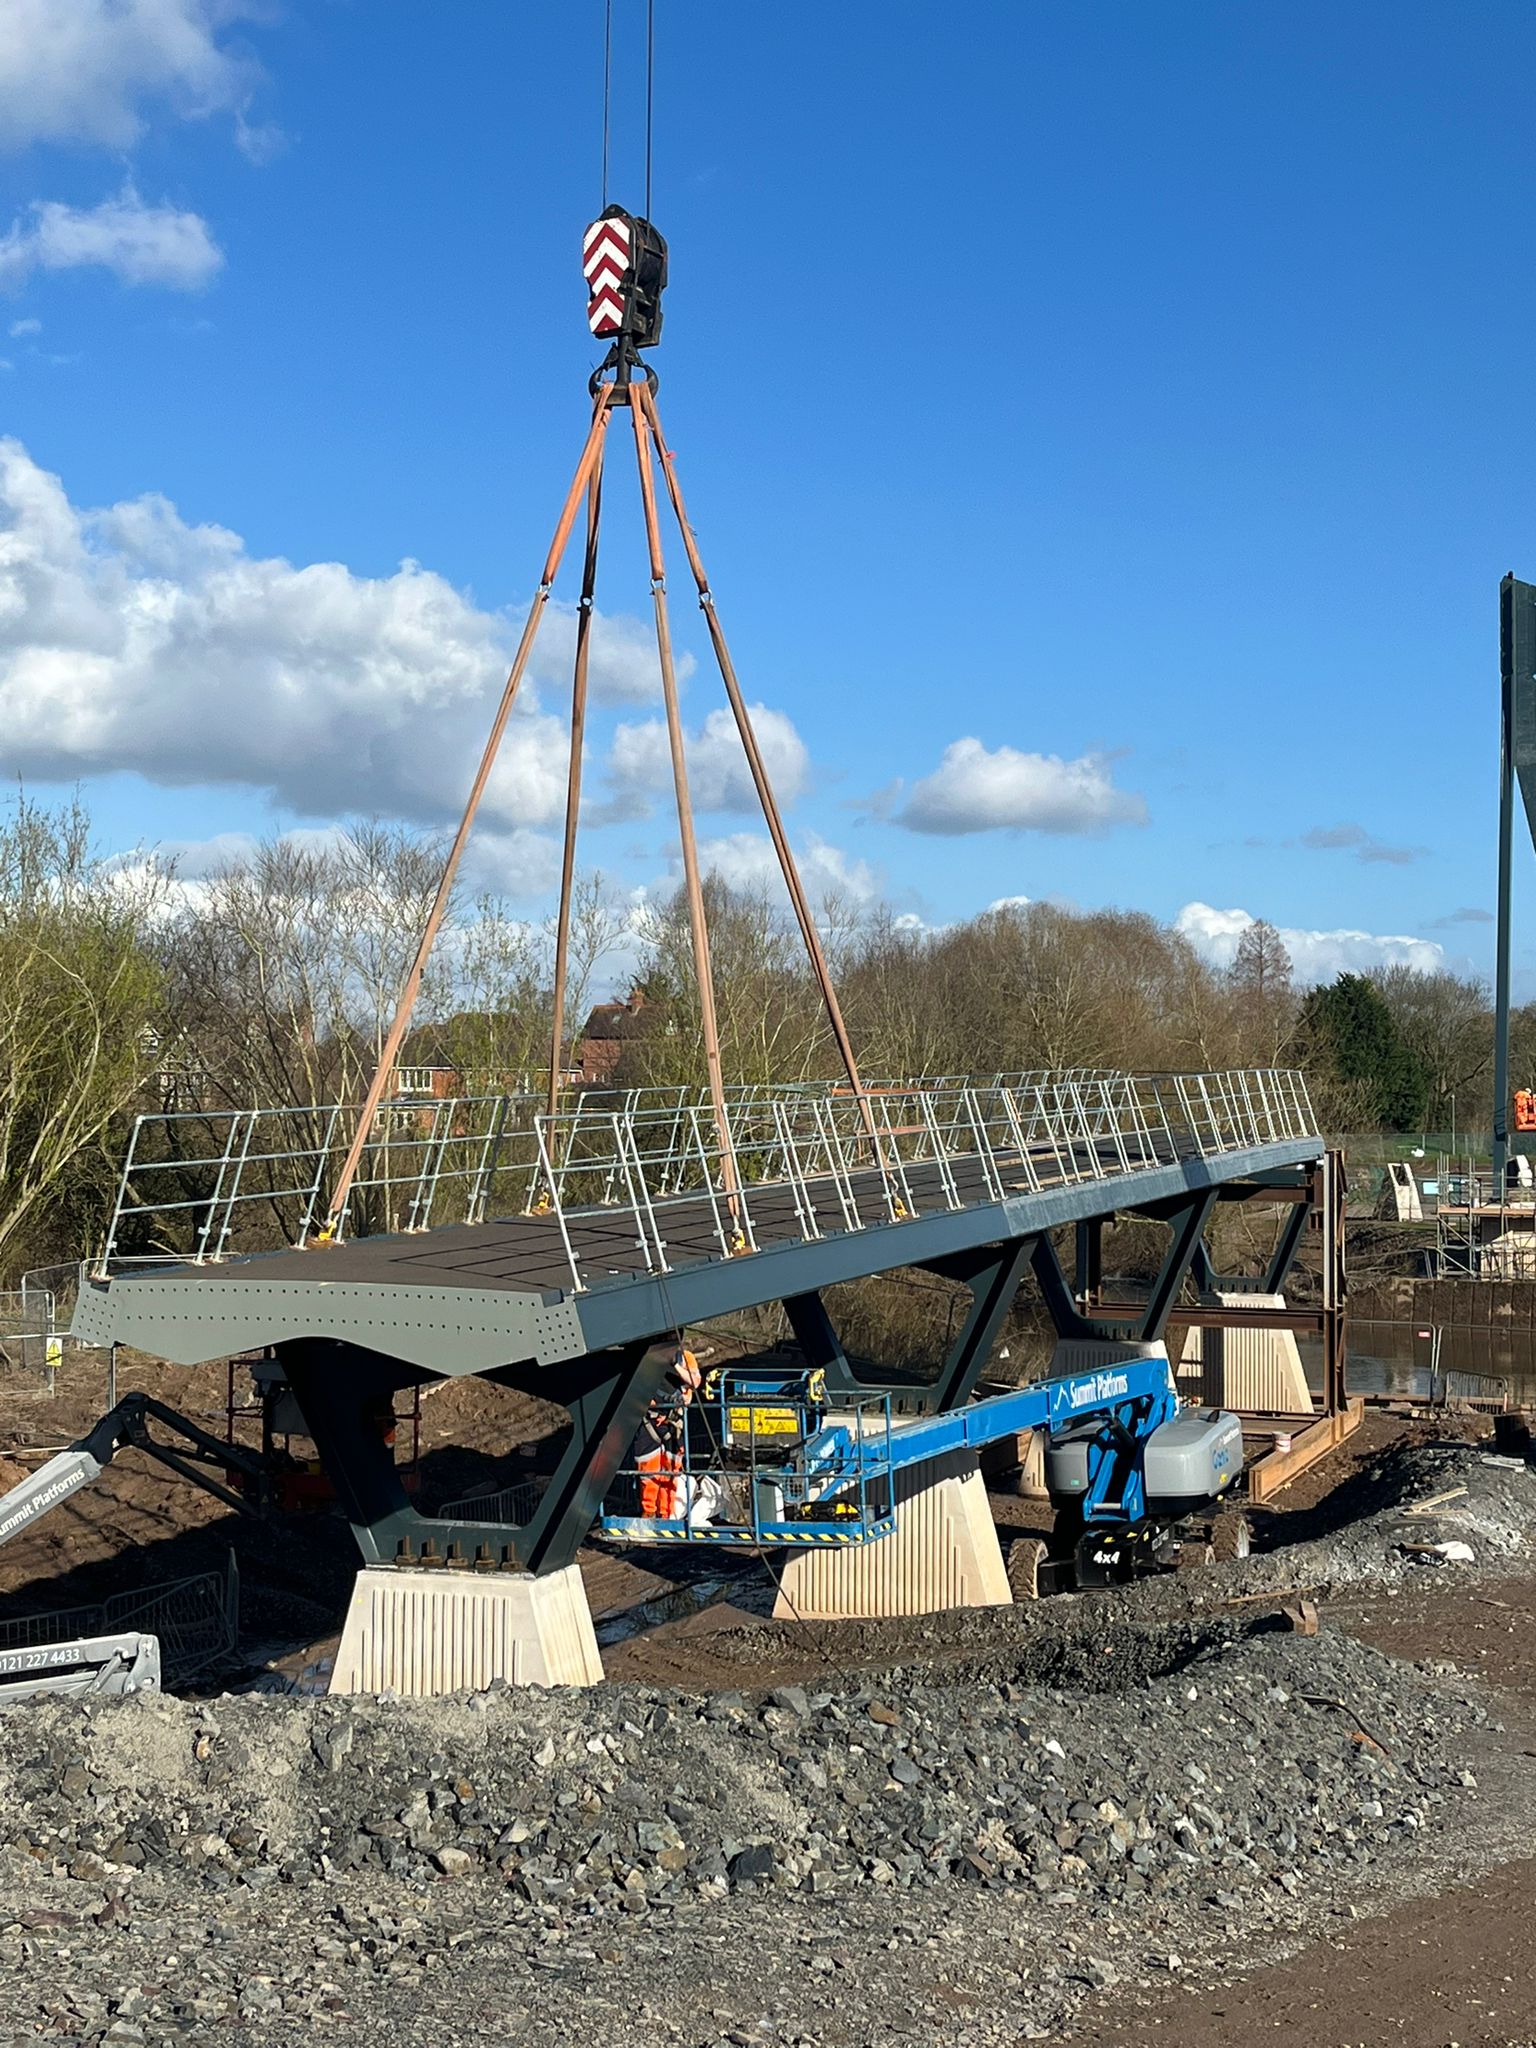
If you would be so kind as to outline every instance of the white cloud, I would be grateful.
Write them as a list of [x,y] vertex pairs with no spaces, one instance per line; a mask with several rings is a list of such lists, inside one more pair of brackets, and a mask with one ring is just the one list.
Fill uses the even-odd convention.
[[1022,909],[1029,906],[1032,899],[1025,895],[1010,895],[995,899],[986,906],[987,912],[996,912],[1012,909]]
[[[159,918],[206,907],[213,877],[251,864],[260,844],[252,833],[230,830],[202,840],[170,840],[116,855],[106,866],[113,883],[123,894],[136,896]],[[493,829],[475,833],[465,851],[459,881],[467,897],[545,899],[558,887],[561,851],[557,840],[535,831]],[[352,828],[342,821],[311,827],[297,826],[277,835],[277,843],[306,852],[343,852],[352,842]]]
[[[877,872],[865,861],[853,858],[812,832],[793,848],[800,876],[813,907],[830,895],[860,904],[872,901],[881,893]],[[732,889],[753,893],[763,890],[782,892],[784,887],[776,853],[766,833],[740,832],[702,841],[698,849],[701,871],[715,874]],[[680,860],[674,860],[670,880],[674,886],[681,878]]]
[[[756,808],[757,797],[732,714],[725,706],[709,712],[702,727],[684,735],[692,805],[700,811],[736,811]],[[621,724],[615,732],[606,770],[617,797],[604,811],[608,818],[643,815],[652,798],[672,789],[671,757],[665,722],[657,719],[635,724]],[[808,751],[791,721],[785,714],[754,704],[748,708],[771,785],[781,805],[792,804],[805,787],[810,768]]]
[[1067,761],[1058,756],[1023,752],[1006,745],[990,751],[973,737],[964,737],[947,746],[938,769],[915,783],[893,821],[913,831],[956,836],[997,829],[1030,830],[1053,834],[1098,834],[1118,824],[1144,824],[1148,816],[1143,798],[1115,787],[1107,758],[1094,754]]
[[[259,788],[303,815],[381,814],[437,824],[458,814],[505,675],[510,622],[475,608],[443,578],[409,561],[391,576],[366,579],[335,563],[304,566],[248,556],[238,535],[216,526],[188,526],[168,501],[151,495],[98,511],[80,511],[15,440],[0,440],[0,771],[54,779],[131,769],[163,784],[234,783]],[[512,718],[482,808],[488,826],[538,827],[562,815],[568,749],[564,721],[539,712],[531,683]]]
[[228,42],[226,30],[259,11],[242,0],[6,0],[0,15],[0,149],[20,150],[38,141],[93,144],[113,149],[127,148],[143,133],[145,104],[163,102],[182,118],[199,118],[225,110],[242,111],[259,73],[253,61]]
[[472,894],[528,900],[545,898],[558,892],[561,868],[561,843],[549,834],[520,828],[476,830],[465,850],[461,872],[463,887]]
[[88,267],[103,267],[127,285],[157,284],[180,290],[197,290],[209,284],[225,260],[205,221],[196,214],[165,205],[147,206],[129,185],[119,195],[90,209],[77,209],[56,201],[33,202],[26,217],[18,218],[0,242],[0,289],[19,289],[36,270],[55,271]]
[[[1313,930],[1280,927],[1278,933],[1291,959],[1296,981],[1303,986],[1332,980],[1340,973],[1364,973],[1381,966],[1403,964],[1421,972],[1436,972],[1445,965],[1445,950],[1434,942],[1404,935],[1378,935],[1355,929]],[[1211,964],[1224,967],[1232,963],[1241,933],[1258,920],[1244,909],[1221,910],[1199,901],[1184,906],[1175,921],[1175,927]]]
[[[589,693],[594,704],[631,705],[655,701],[662,691],[653,627],[630,615],[597,613],[594,617],[588,657]],[[577,613],[574,606],[552,603],[539,635],[541,670],[559,676],[568,702],[576,638]],[[685,682],[697,667],[692,655],[682,654],[674,659],[679,680]]]
[[15,320],[10,325],[8,331],[11,339],[37,336],[42,330],[42,322],[34,317]]

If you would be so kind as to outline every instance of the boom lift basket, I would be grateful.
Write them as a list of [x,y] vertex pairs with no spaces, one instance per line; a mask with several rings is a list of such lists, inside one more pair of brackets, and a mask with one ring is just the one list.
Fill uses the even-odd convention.
[[894,1531],[890,1396],[883,1392],[828,1407],[824,1374],[724,1367],[710,1372],[699,1394],[689,1400],[682,1390],[670,1391],[654,1404],[644,1443],[651,1447],[648,1460],[634,1459],[618,1473],[598,1525],[599,1533],[635,1544],[699,1543],[748,1547],[846,1545],[875,1540]]

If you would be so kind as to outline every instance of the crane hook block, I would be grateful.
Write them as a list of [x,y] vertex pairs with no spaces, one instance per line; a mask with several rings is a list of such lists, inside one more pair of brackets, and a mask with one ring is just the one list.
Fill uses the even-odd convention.
[[626,339],[633,348],[652,347],[659,341],[662,325],[661,294],[667,280],[667,243],[651,223],[612,205],[586,229],[583,239],[583,268],[589,290],[588,319],[593,336],[606,340]]

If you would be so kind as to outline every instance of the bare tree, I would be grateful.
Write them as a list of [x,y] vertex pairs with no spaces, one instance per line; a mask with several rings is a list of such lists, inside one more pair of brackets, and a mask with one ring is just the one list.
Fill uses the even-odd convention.
[[[553,920],[534,922],[513,917],[499,900],[482,896],[446,936],[451,968],[451,1013],[412,1034],[458,1071],[467,1092],[495,1092],[511,1088],[542,1092],[551,1056],[555,930]],[[596,977],[621,940],[627,922],[600,875],[578,876],[573,893],[566,991],[566,1019],[578,1028],[590,1003]]]
[[[396,826],[361,825],[333,838],[308,842],[286,837],[262,844],[246,859],[229,863],[188,896],[167,948],[174,1026],[207,1076],[209,1099],[235,1108],[353,1100],[371,1075],[436,882],[441,857],[435,843]],[[441,1001],[450,978],[445,955],[432,964],[421,1002],[428,1012]]]
[[[713,874],[704,886],[723,1065],[730,1081],[788,1081],[833,1075],[836,1055],[831,1032],[811,977],[798,929],[765,891],[734,891]],[[680,890],[670,900],[642,912],[640,982],[647,992],[654,1025],[628,1047],[620,1069],[622,1079],[655,1085],[697,1082],[703,1073],[702,1029],[684,893]]]
[[1376,971],[1371,977],[1388,1006],[1399,1034],[1421,1065],[1429,1081],[1429,1120],[1437,1125],[1447,1119],[1451,1095],[1467,1100],[1491,1071],[1493,1043],[1492,1020],[1486,983],[1447,972],[1421,973],[1401,964]]
[[1230,972],[1233,987],[1262,1001],[1291,993],[1293,983],[1291,958],[1276,928],[1265,920],[1257,920],[1249,925],[1240,936]]

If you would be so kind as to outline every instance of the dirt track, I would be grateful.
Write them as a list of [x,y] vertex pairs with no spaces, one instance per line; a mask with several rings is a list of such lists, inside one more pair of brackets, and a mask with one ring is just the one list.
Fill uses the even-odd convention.
[[[1512,1861],[1475,1880],[1340,1928],[1336,1935],[1216,1988],[1114,1998],[1071,2037],[1097,2048],[1224,2048],[1261,2039],[1279,2039],[1292,2048],[1339,2048],[1340,2043],[1397,2044],[1404,2048],[1528,2048],[1536,2038],[1536,1940],[1530,1911],[1536,1861]],[[1338,1603],[1331,1611],[1338,1626],[1395,1656],[1472,1670],[1487,1684],[1536,1777],[1536,1577],[1523,1577],[1467,1589],[1428,1588],[1419,1593]]]

